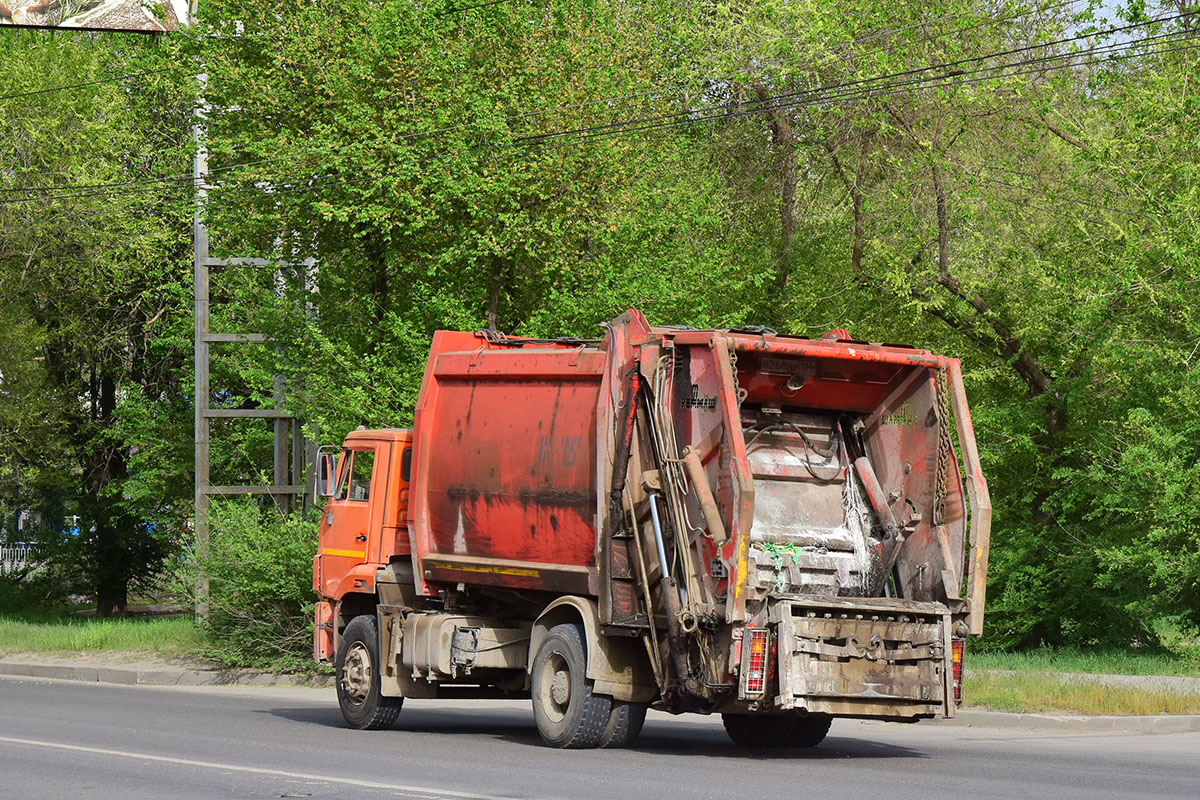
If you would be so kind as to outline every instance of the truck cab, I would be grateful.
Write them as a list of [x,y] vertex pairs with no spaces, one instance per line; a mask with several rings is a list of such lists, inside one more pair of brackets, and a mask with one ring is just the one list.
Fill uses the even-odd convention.
[[322,515],[313,567],[313,590],[327,601],[317,606],[326,616],[316,627],[314,647],[317,663],[334,664],[336,633],[332,621],[332,609],[345,603],[346,610],[375,607],[378,572],[393,561],[403,562],[412,554],[407,519],[408,485],[412,453],[411,431],[399,429],[369,430],[362,429],[351,432],[338,452],[324,447],[318,455],[319,493],[327,497]]

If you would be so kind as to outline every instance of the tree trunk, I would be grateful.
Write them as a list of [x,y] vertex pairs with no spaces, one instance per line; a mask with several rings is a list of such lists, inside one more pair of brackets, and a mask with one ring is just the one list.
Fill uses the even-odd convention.
[[96,588],[97,615],[101,617],[109,617],[117,613],[125,613],[128,602],[128,582],[110,582],[105,585]]
[[773,140],[778,151],[776,170],[777,171],[781,233],[776,286],[780,293],[786,290],[792,271],[792,251],[800,225],[797,204],[796,141],[794,133],[784,111],[777,111],[772,115],[770,125]]
[[864,183],[871,138],[869,134],[865,132],[861,134],[860,149],[852,180],[847,174],[836,149],[827,139],[823,139],[822,143],[830,157],[836,173],[846,188],[851,200],[852,214],[851,273],[857,279],[862,279],[862,260],[865,249],[864,209],[862,188]]
[[382,344],[386,334],[385,323],[390,291],[386,244],[382,234],[372,229],[364,238],[363,247],[369,271],[370,285],[371,318],[374,323],[374,329],[369,338],[371,353],[376,352]]
[[127,476],[126,453],[106,435],[113,425],[117,399],[117,383],[104,364],[92,364],[94,422],[102,433],[89,438],[91,468],[83,486],[86,497],[86,505],[91,511],[90,528],[94,528],[93,582],[97,600],[97,613],[102,617],[126,610],[131,561],[128,544],[133,530],[121,530],[126,526],[135,526],[137,521],[129,520],[119,505],[119,494],[112,491],[111,484],[122,480]]
[[[491,330],[501,331],[506,330],[504,325],[513,321],[501,315],[501,301],[510,290],[515,278],[515,272],[512,264],[507,262],[502,256],[496,255],[493,259],[492,270],[488,286],[488,303],[485,315],[485,327]],[[511,308],[508,317],[514,316]]]
[[[795,134],[784,109],[768,112],[768,124],[776,156],[774,168],[778,187],[780,230],[780,240],[776,255],[776,271],[774,290],[767,299],[763,309],[764,321],[778,323],[778,305],[787,289],[793,269],[792,252],[800,227],[797,200],[797,143]],[[761,101],[767,99],[771,94],[765,86],[757,85],[753,89]]]

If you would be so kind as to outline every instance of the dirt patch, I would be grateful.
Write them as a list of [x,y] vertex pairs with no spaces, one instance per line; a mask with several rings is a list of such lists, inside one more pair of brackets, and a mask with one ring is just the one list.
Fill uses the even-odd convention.
[[34,663],[81,667],[123,667],[143,669],[174,669],[215,670],[221,668],[216,663],[192,656],[168,656],[148,651],[96,651],[76,653],[29,653],[9,651],[0,651],[0,656],[4,661],[14,663]]

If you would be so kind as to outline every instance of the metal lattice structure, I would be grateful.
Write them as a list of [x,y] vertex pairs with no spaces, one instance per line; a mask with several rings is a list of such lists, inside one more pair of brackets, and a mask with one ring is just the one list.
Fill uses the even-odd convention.
[[[213,497],[236,495],[270,495],[282,510],[302,505],[306,492],[304,481],[307,466],[314,456],[314,447],[304,439],[300,421],[282,408],[286,385],[283,374],[274,376],[274,407],[236,408],[212,407],[211,347],[214,343],[269,344],[267,336],[256,332],[212,331],[210,277],[214,269],[241,268],[271,268],[275,270],[276,287],[283,286],[283,269],[299,268],[305,282],[311,278],[315,263],[310,257],[299,262],[265,258],[218,258],[210,254],[210,236],[203,217],[207,192],[208,159],[205,147],[205,106],[200,103],[193,134],[197,147],[193,165],[196,202],[194,216],[194,363],[195,367],[194,420],[194,532],[197,555],[202,559],[208,554],[210,540],[209,511]],[[273,423],[272,480],[270,484],[217,485],[211,482],[211,424],[213,419],[270,419]],[[196,614],[202,617],[207,613],[208,579],[202,573],[198,580]],[[200,75],[200,86],[202,92],[207,76]],[[197,3],[193,0],[190,13],[195,16]]]

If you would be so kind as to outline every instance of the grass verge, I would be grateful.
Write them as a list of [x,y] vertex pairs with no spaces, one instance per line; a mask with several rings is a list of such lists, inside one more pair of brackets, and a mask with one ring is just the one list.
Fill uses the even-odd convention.
[[0,614],[0,653],[52,653],[143,650],[163,655],[186,655],[203,645],[204,637],[190,618],[118,618],[100,619],[65,616]]
[[1150,688],[1118,687],[1030,672],[1003,675],[974,673],[966,676],[964,684],[964,699],[970,709],[1028,713],[1067,713],[1089,715],[1133,715],[1200,714],[1200,694],[1184,694]]
[[1018,672],[1065,672],[1099,674],[1187,676],[1200,676],[1200,664],[1192,663],[1163,652],[1112,651],[1084,650],[1072,648],[1039,648],[1022,652],[976,652],[969,649],[966,655],[966,666],[971,669],[990,670],[1014,670]]

